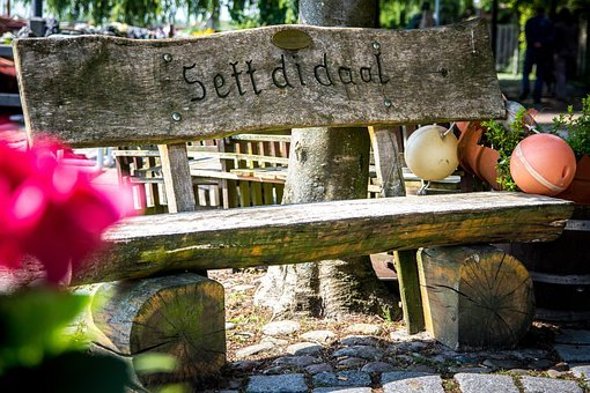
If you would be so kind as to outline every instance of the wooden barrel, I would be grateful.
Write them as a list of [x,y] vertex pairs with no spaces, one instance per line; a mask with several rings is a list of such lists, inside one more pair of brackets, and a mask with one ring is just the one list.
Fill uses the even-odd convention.
[[520,260],[528,269],[532,278],[537,306],[536,319],[555,321],[573,321],[590,320],[590,206],[577,205],[572,218],[568,222],[562,236],[555,241],[544,243],[515,243],[508,246],[507,251]]

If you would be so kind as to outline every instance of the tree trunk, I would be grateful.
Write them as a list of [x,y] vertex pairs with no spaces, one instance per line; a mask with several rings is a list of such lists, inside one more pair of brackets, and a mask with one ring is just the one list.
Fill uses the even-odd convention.
[[[336,318],[351,312],[371,313],[387,311],[391,313],[397,303],[387,291],[383,283],[377,279],[368,257],[348,261],[334,260],[294,265],[270,267],[256,294],[255,300],[257,304],[272,308],[275,315],[287,315],[300,312],[311,316]],[[292,130],[291,153],[283,204],[301,203],[334,200],[366,198],[367,194],[370,139],[366,128],[322,128],[313,130],[297,129]],[[371,0],[324,1],[302,0],[300,6],[300,18],[302,23],[326,26],[375,27],[377,1]]]

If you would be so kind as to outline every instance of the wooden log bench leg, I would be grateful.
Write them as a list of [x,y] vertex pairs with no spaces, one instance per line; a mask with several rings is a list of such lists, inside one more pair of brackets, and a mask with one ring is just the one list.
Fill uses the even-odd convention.
[[472,245],[423,248],[418,253],[418,265],[424,310],[426,328],[440,342],[456,350],[514,347],[531,326],[534,314],[534,298],[532,281],[526,268],[517,259],[498,248],[490,245]]
[[395,265],[398,278],[400,294],[400,298],[402,305],[403,317],[409,334],[415,334],[425,330],[422,301],[419,280],[416,258],[416,250],[410,250],[408,251],[396,251],[394,254]]
[[192,273],[179,274],[131,281],[122,281],[102,284],[96,292],[92,306],[92,317],[94,324],[102,333],[105,342],[98,342],[101,346],[125,357],[148,353],[163,353],[175,356],[178,362],[176,372],[169,374],[138,375],[140,381],[147,387],[164,382],[193,381],[218,372],[225,363],[226,357],[224,302],[224,290],[220,283]]

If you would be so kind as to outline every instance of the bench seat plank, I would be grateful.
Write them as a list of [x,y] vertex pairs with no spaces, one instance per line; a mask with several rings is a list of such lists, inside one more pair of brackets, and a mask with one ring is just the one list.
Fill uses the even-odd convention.
[[[88,36],[54,39],[18,39],[14,45],[25,118],[30,133],[52,133],[73,146],[120,146],[129,143],[170,143],[212,138],[244,132],[320,126],[355,126],[441,122],[453,120],[484,119],[505,117],[505,111],[489,45],[489,29],[483,21],[476,20],[432,29],[419,29],[408,31],[291,25],[276,26],[216,34],[194,39],[164,40],[137,40],[100,36]],[[309,45],[298,50],[289,50],[273,44],[276,33],[285,32],[309,38]]]
[[396,249],[414,249],[424,246],[476,243],[547,241],[558,238],[574,208],[572,203],[558,199],[519,193],[485,192],[479,193],[387,198],[371,200],[354,200],[228,210],[189,212],[172,215],[145,216],[129,219],[110,229],[103,238],[112,246],[91,258],[86,268],[74,273],[74,282],[78,284],[144,277],[158,272],[188,269],[211,269],[286,264],[362,255]]

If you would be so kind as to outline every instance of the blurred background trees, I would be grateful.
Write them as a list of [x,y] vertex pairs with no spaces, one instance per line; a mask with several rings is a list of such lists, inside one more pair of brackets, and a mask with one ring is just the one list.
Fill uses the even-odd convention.
[[[96,24],[103,24],[109,22],[119,22],[142,27],[178,21],[186,25],[196,24],[204,28],[215,29],[244,28],[296,22],[299,8],[299,0],[45,0],[45,13],[53,15],[62,21],[84,21]],[[590,0],[428,0],[433,11],[438,10],[439,24],[450,24],[467,18],[474,14],[491,19],[494,9],[497,10],[498,23],[516,22],[531,16],[536,6],[543,5],[551,16],[561,7],[566,6],[573,10],[589,8]],[[380,27],[394,29],[407,28],[413,17],[420,13],[421,6],[425,0],[377,0],[380,7]],[[29,5],[32,0],[0,0],[0,14],[5,14],[11,3],[14,10],[14,4]]]

